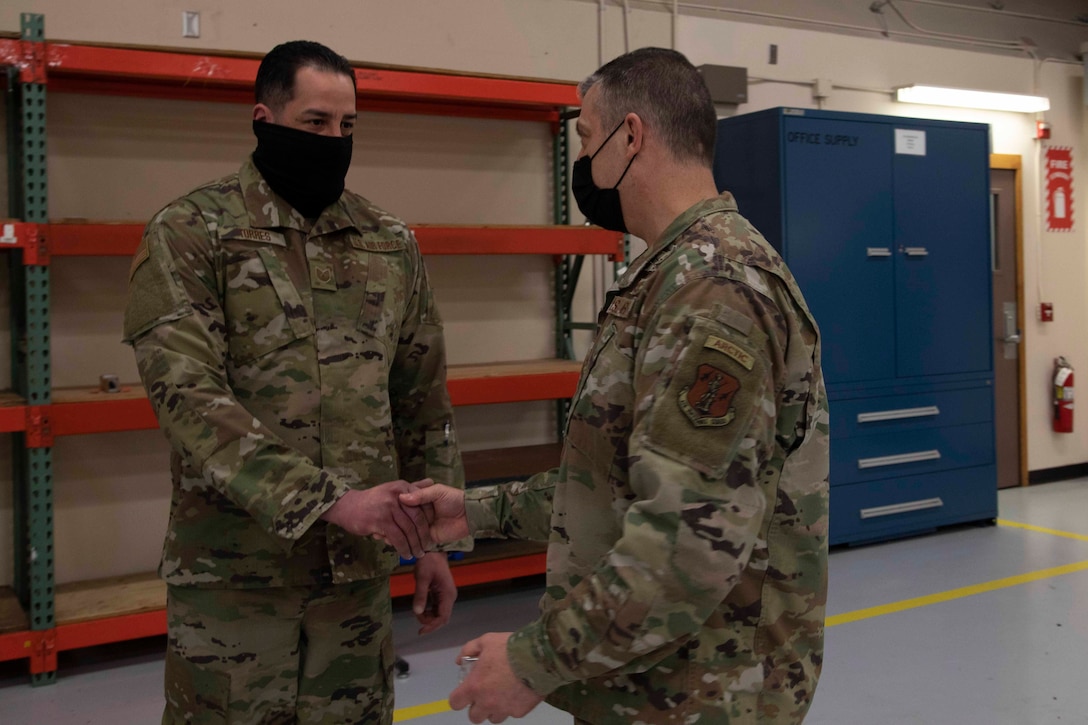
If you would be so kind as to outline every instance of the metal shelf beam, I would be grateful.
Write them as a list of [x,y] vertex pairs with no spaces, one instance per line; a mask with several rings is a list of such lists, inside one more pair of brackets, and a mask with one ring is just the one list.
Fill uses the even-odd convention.
[[[39,411],[48,419],[51,437],[154,429],[159,426],[144,392],[139,384],[123,385],[120,393],[100,393],[94,389],[57,389],[53,391],[53,403],[49,406],[22,406],[0,407],[0,431],[19,431],[28,429],[27,410]],[[449,365],[447,385],[452,403],[456,406],[550,400],[573,397],[580,374],[580,362],[567,360],[541,360],[477,365]]]
[[[621,234],[596,227],[561,225],[450,225],[422,224],[412,226],[423,255],[604,255],[613,260],[623,259],[623,238]],[[31,224],[6,220],[0,223],[0,249],[34,249],[36,254],[47,260],[55,256],[115,256],[132,257],[139,243],[144,229],[143,223],[57,221],[47,224]]]
[[[27,43],[14,39],[0,39],[0,65],[11,65],[20,68],[22,81],[28,82],[43,64],[52,91],[249,103],[254,102],[252,91],[261,57],[238,54],[203,54],[134,47],[122,47],[53,42],[45,42],[44,58],[32,54]],[[477,76],[404,68],[369,66],[353,62],[357,78],[357,91],[362,110],[475,116],[558,123],[563,108],[579,105],[576,83],[497,76]]]
[[[248,54],[210,53],[45,41],[43,16],[24,14],[22,37],[0,37],[0,66],[7,66],[9,106],[19,94],[22,107],[18,140],[9,142],[12,211],[25,220],[3,222],[0,247],[18,250],[23,262],[12,262],[13,386],[19,395],[0,393],[0,432],[15,433],[16,582],[11,596],[19,601],[24,619],[0,636],[0,660],[28,658],[35,685],[54,680],[58,651],[166,633],[163,609],[103,613],[77,621],[55,619],[52,562],[52,477],[50,449],[54,436],[148,429],[157,425],[142,389],[122,398],[73,398],[49,385],[48,268],[51,256],[132,256],[142,235],[143,223],[50,223],[46,217],[45,140],[45,91],[250,103],[260,57]],[[360,110],[547,122],[565,147],[570,108],[580,105],[575,83],[355,64]],[[622,260],[622,239],[616,234],[593,227],[414,226],[423,254],[548,254],[566,262],[570,255],[599,254]],[[575,392],[581,364],[568,359],[478,366],[450,366],[448,387],[453,404],[464,405],[570,398]],[[465,560],[452,568],[459,587],[544,572],[545,553],[516,550],[479,561]],[[556,158],[556,203],[566,206],[566,152]],[[393,596],[407,596],[415,589],[411,574],[399,571],[390,579]],[[14,139],[15,116],[9,107],[8,138]]]
[[[58,624],[55,628],[43,631],[19,631],[0,634],[0,662],[19,659],[30,659],[32,674],[42,674],[56,669],[56,657],[58,652],[166,634],[167,630],[166,613],[164,607],[151,610]],[[458,562],[451,562],[451,571],[458,588],[513,578],[543,574],[546,567],[546,553],[536,552],[477,561],[467,558]],[[390,577],[390,592],[392,597],[411,596],[415,590],[415,580],[411,571],[401,570]],[[166,583],[162,584],[164,605]]]

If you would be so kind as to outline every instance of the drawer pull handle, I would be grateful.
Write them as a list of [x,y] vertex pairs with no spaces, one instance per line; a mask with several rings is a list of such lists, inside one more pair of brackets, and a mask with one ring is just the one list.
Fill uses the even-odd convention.
[[928,256],[928,250],[924,247],[907,247],[903,250],[908,257],[923,257]]
[[941,455],[939,450],[933,450],[923,451],[864,459],[858,459],[858,469],[864,469],[896,465],[941,459]]
[[935,416],[940,414],[938,406],[927,406],[923,407],[890,410],[865,413],[859,413],[856,421],[860,424],[884,421],[907,419],[920,417]]
[[859,513],[861,519],[866,519],[924,510],[943,507],[943,501],[939,498],[930,498],[897,504],[861,509]]
[[884,247],[867,247],[867,257],[891,257],[891,249]]

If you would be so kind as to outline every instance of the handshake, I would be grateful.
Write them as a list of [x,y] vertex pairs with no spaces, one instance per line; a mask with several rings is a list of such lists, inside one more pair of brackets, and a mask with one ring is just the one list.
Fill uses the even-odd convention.
[[369,536],[391,545],[404,558],[418,558],[437,545],[456,541],[470,535],[465,513],[464,494],[462,490],[435,483],[429,478],[412,483],[402,480],[387,482],[368,489],[348,491],[320,517],[356,536]]

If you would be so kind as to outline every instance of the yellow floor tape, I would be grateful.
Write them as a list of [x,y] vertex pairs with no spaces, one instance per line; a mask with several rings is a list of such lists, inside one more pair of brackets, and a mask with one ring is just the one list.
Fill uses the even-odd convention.
[[[974,595],[1077,572],[1088,570],[1088,560],[1067,565],[1036,571],[929,595],[827,617],[825,626],[830,627],[962,598]],[[451,711],[448,701],[439,701],[395,710],[393,722],[401,722]],[[1088,542],[1088,536],[999,519],[998,524],[1003,527],[1018,528]]]
[[1023,529],[1081,541],[1088,541],[1088,535],[1084,535],[1061,531],[1043,527],[1000,519],[996,520],[999,526]]
[[929,595],[832,616],[826,618],[826,626],[830,627],[944,602],[1063,575],[1088,570],[1088,560],[1076,563],[1028,573]]
[[393,722],[402,722],[441,713],[453,711],[448,702],[444,700],[425,704],[397,709],[394,711]]

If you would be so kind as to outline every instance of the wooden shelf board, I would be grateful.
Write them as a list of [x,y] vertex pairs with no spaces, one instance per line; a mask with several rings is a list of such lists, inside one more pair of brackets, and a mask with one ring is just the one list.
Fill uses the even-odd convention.
[[[465,560],[451,562],[451,566],[456,569],[461,566],[506,560],[513,557],[544,553],[547,549],[547,544],[540,542],[531,542],[516,540],[482,540],[477,542],[473,551],[466,554]],[[503,579],[495,579],[499,582]]]
[[10,390],[0,390],[0,408],[11,407],[25,406],[25,400],[18,394]]
[[[166,585],[154,571],[123,576],[63,584],[56,587],[55,618],[58,627],[164,610],[166,603]],[[536,555],[546,552],[546,544],[509,540],[484,540],[477,543],[474,551],[466,554],[464,559],[449,562],[454,571],[477,565],[504,561],[510,558]],[[0,589],[0,616],[4,616],[5,626],[12,630],[25,628],[26,621],[12,591],[8,589]],[[411,573],[411,565],[397,568],[396,574]],[[501,567],[490,567],[491,571],[501,573]],[[493,581],[503,580],[503,576],[496,576]]]
[[472,364],[449,365],[447,377],[449,381],[456,380],[476,379],[481,380],[522,377],[559,373],[580,373],[582,363],[579,361],[560,359],[539,359],[533,360]]
[[495,363],[483,365],[467,365],[449,366],[447,384],[452,404],[456,406],[537,401],[571,398],[575,394],[580,373],[581,363],[567,360],[552,359],[530,361]]
[[51,421],[52,432],[55,436],[156,429],[158,425],[142,385],[138,383],[123,383],[118,392],[112,393],[103,392],[96,387],[55,388],[52,392]]
[[9,587],[0,587],[0,662],[29,658],[33,652],[34,636],[29,631],[29,621],[19,602],[14,590]]
[[[0,661],[30,658],[36,653],[35,647],[43,638],[52,640],[57,651],[68,650],[166,634],[166,586],[153,572],[63,585],[57,588],[55,639],[49,633],[27,631],[26,620],[11,588],[0,588]],[[450,562],[458,588],[544,573],[546,566],[546,544],[514,541],[481,541],[465,559]],[[394,597],[410,596],[414,591],[414,579],[411,566],[402,566],[395,571],[390,581],[390,594]]]
[[139,614],[164,609],[166,602],[166,585],[154,572],[65,584],[56,587],[55,618],[58,626],[127,615]]
[[6,634],[25,630],[29,627],[28,620],[13,589],[9,587],[0,587],[0,634]]
[[[57,587],[55,606],[57,650],[65,650],[163,634],[166,630],[165,606],[166,586],[155,573],[141,573],[127,576],[67,584]],[[545,573],[546,544],[515,541],[481,541],[464,559],[450,562],[455,581],[461,587]],[[14,610],[7,618],[11,633],[0,632],[0,660],[27,656],[23,640],[28,640],[25,619],[18,619],[22,612],[15,601]],[[411,566],[401,566],[391,576],[390,591],[392,597],[410,596],[415,589]],[[9,590],[0,590],[0,612],[7,612],[15,596]]]
[[113,393],[105,392],[96,387],[80,386],[56,388],[52,389],[52,405],[61,405],[106,402],[125,400],[146,400],[146,393],[140,383],[122,383],[119,390]]
[[548,470],[558,465],[563,444],[559,442],[529,446],[522,446],[461,452],[467,481],[489,481],[499,479],[520,479],[539,472]]

